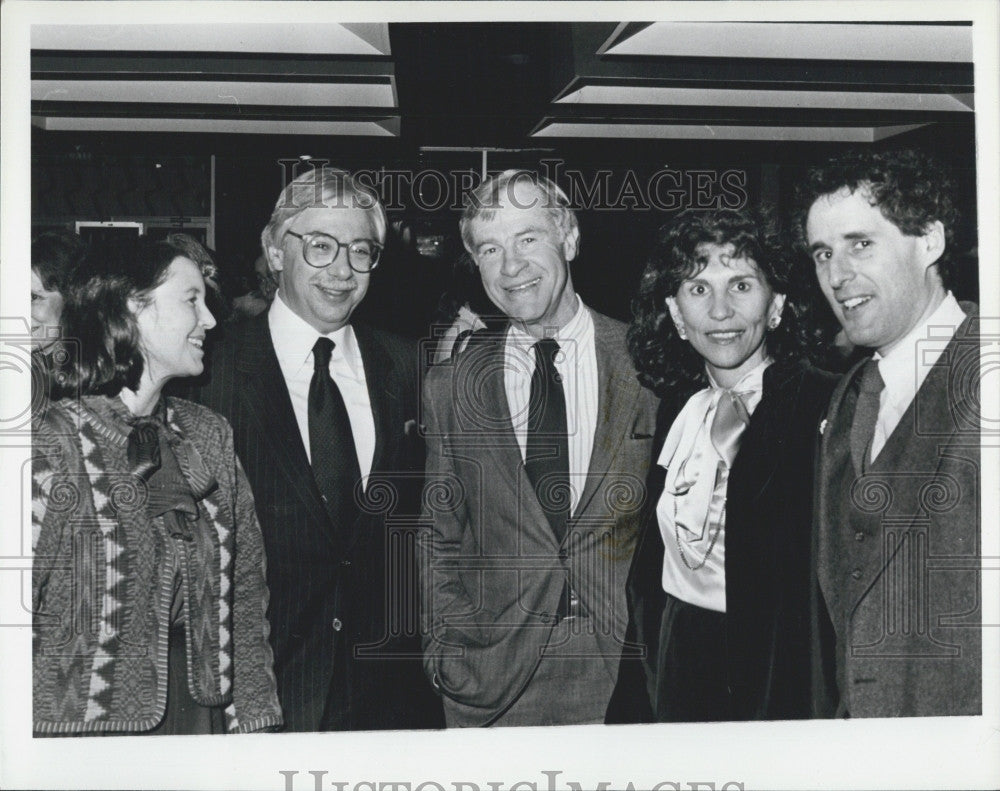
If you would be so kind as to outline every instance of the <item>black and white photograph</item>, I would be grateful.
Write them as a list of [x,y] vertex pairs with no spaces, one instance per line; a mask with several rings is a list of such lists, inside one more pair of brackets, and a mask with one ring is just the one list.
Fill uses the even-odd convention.
[[1000,783],[1000,277],[1000,245],[1000,6],[990,2],[358,2],[5,1],[2,6],[0,485],[6,494],[0,552],[0,784],[5,788],[505,791],[994,788]]

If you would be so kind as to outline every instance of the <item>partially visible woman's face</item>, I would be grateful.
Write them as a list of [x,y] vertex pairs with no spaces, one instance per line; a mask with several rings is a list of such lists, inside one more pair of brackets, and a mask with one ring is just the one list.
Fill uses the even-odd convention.
[[754,261],[748,258],[733,258],[734,246],[705,243],[697,248],[698,257],[704,256],[707,263],[704,269],[682,283],[675,297],[667,299],[674,323],[682,323],[692,346],[705,360],[708,369],[717,383],[724,387],[732,387],[747,373],[763,361],[766,355],[765,338],[769,320],[780,313],[784,302],[784,295],[774,293]]
[[51,346],[59,337],[58,329],[63,308],[63,297],[58,290],[46,290],[36,271],[32,268],[31,277],[31,326],[32,346],[34,350],[44,350]]
[[140,335],[140,345],[143,352],[146,375],[155,383],[162,383],[172,378],[199,375],[203,369],[203,345],[207,331],[217,323],[205,303],[206,286],[199,267],[190,259],[180,256],[172,261],[163,282],[149,293],[146,303],[138,306],[135,313]]

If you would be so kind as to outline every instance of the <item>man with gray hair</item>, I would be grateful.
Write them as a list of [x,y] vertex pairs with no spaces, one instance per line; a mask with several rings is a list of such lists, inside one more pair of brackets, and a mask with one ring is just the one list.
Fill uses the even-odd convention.
[[262,234],[262,247],[279,289],[268,311],[231,328],[212,349],[208,382],[195,398],[226,416],[233,425],[237,453],[250,479],[266,545],[271,635],[279,694],[288,731],[440,727],[440,707],[420,669],[413,559],[406,526],[418,509],[423,451],[416,428],[417,346],[389,334],[351,323],[351,314],[364,298],[382,252],[387,229],[385,210],[375,195],[344,171],[325,168],[303,173],[284,189]]
[[448,726],[602,723],[615,681],[627,620],[624,585],[635,542],[654,429],[656,398],[640,386],[626,351],[624,325],[588,309],[575,292],[570,267],[579,250],[580,230],[564,193],[556,184],[531,172],[511,170],[485,182],[471,194],[460,223],[463,242],[478,269],[487,295],[510,320],[504,332],[475,343],[448,363],[432,367],[424,386],[423,413],[428,451],[421,566],[425,669],[443,698]]

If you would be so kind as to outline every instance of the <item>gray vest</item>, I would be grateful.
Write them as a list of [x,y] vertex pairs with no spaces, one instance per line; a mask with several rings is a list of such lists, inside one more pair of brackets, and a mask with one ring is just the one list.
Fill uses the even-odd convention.
[[947,354],[929,376],[880,453],[864,475],[855,469],[850,453],[850,433],[857,397],[858,368],[826,427],[822,445],[821,526],[817,560],[822,590],[837,638],[836,672],[840,698],[839,713],[854,716],[888,716],[973,713],[980,709],[980,631],[975,627],[979,618],[978,433],[958,425],[948,379],[952,369]]

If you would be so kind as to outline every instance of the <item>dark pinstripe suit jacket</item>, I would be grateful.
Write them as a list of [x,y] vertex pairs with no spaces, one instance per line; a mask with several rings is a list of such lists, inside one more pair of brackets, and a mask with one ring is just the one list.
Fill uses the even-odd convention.
[[417,411],[417,346],[392,335],[361,326],[354,327],[364,364],[376,429],[374,462],[361,515],[349,526],[324,508],[303,446],[290,399],[275,353],[266,313],[231,328],[212,348],[206,383],[191,396],[225,415],[233,426],[237,452],[250,480],[265,541],[275,670],[287,731],[442,727],[440,703],[421,672],[416,587],[412,546],[413,514],[418,513],[424,454],[414,419]]

